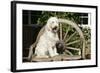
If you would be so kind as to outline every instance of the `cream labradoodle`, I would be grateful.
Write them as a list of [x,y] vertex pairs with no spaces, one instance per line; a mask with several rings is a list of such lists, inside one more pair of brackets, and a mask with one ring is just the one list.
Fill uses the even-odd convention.
[[50,17],[47,22],[45,26],[44,27],[44,31],[42,35],[40,37],[35,49],[35,53],[37,58],[45,58],[52,57],[58,55],[57,51],[56,46],[55,46],[57,41],[59,41],[59,40],[57,32],[59,28],[59,23],[57,18],[55,17]]

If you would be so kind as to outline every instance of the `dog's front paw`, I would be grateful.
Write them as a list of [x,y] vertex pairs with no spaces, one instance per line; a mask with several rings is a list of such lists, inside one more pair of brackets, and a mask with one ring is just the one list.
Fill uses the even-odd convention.
[[50,57],[54,57],[55,55],[56,54],[51,54]]
[[60,54],[56,53],[52,55],[50,55],[50,57],[54,57]]
[[55,56],[60,55],[57,53],[55,53]]

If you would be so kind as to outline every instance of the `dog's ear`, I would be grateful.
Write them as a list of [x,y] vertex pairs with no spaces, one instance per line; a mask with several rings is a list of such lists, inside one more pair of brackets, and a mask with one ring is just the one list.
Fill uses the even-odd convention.
[[47,28],[48,31],[50,31],[50,28]]
[[47,29],[49,31],[51,31],[52,30],[50,26],[51,25],[47,26],[46,30]]
[[50,20],[48,20],[46,26],[45,30],[46,29],[49,31],[53,30],[52,29],[51,25]]
[[46,23],[45,29],[46,31],[50,31],[51,29],[49,25],[47,24]]

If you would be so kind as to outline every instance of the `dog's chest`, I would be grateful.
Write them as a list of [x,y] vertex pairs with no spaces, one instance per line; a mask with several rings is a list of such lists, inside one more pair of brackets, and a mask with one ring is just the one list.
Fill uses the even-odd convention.
[[47,39],[53,42],[55,42],[59,39],[58,38],[57,34],[51,33],[49,33],[45,36],[47,36]]

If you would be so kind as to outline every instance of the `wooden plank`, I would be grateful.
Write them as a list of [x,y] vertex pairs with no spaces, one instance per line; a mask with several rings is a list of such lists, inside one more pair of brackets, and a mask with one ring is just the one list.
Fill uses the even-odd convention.
[[32,62],[45,62],[58,61],[63,61],[74,60],[81,59],[81,56],[75,55],[77,56],[73,56],[63,55],[59,55],[51,58],[38,58],[34,57],[32,58]]

